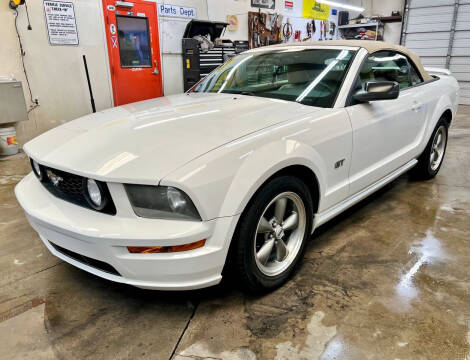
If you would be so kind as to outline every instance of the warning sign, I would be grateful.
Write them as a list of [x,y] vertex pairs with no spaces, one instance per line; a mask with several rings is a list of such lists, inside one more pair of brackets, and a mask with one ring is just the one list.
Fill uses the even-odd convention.
[[74,6],[72,2],[54,1],[44,1],[43,4],[50,45],[79,45],[79,40],[75,17]]

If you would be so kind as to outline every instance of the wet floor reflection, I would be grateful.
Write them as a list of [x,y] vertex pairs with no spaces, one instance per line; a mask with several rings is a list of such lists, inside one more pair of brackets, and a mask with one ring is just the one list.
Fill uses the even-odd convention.
[[345,358],[345,348],[344,350],[345,345],[341,340],[341,336],[335,336],[326,346],[326,347],[320,358],[322,360],[329,360]]
[[412,300],[418,296],[418,290],[415,279],[418,272],[423,266],[432,264],[443,260],[446,256],[440,241],[435,236],[432,230],[430,228],[426,233],[425,237],[419,241],[419,244],[412,246],[409,251],[408,254],[416,258],[416,259],[410,269],[402,275],[399,282],[396,287],[396,291],[398,295],[406,305],[409,305]]

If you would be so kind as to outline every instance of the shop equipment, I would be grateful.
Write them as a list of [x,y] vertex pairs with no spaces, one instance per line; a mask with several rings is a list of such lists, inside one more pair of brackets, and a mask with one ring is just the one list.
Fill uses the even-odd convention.
[[[206,76],[212,71],[222,64],[228,59],[237,53],[237,49],[232,41],[226,39],[222,39],[225,29],[229,24],[225,22],[217,22],[196,20],[192,20],[187,24],[182,41],[183,63],[183,71],[184,91],[188,90],[202,78]],[[210,49],[204,52],[201,48],[199,41],[193,37],[204,36],[214,45]],[[215,46],[215,44],[216,39],[220,39]]]
[[27,109],[24,95],[21,81],[17,81],[13,79],[5,78],[0,78],[0,124],[17,122],[27,120],[28,118],[27,113]]

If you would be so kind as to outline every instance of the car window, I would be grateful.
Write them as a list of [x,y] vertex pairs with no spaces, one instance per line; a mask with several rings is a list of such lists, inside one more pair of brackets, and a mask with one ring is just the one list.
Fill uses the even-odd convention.
[[422,82],[422,80],[414,67],[405,55],[392,51],[379,51],[368,56],[361,69],[360,75],[361,86],[364,90],[364,86],[367,81],[395,81],[399,83],[400,89],[404,89]]
[[332,107],[343,80],[355,51],[336,49],[311,49],[293,48],[243,54],[229,60],[210,74],[190,91],[196,92],[229,93],[273,98],[297,102],[308,105],[322,107]]
[[423,82],[423,81],[421,77],[418,73],[413,64],[410,63],[410,77],[411,85],[413,86]]

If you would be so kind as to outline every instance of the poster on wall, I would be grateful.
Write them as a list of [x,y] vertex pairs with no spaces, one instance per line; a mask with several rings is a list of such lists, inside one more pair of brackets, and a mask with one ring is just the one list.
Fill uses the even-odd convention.
[[326,4],[318,2],[314,0],[303,0],[302,17],[305,18],[321,20],[328,20],[330,11],[330,6]]
[[274,9],[275,7],[275,0],[251,0],[251,6],[253,7],[270,9]]
[[43,4],[45,17],[49,40],[50,45],[79,45],[79,40],[73,2],[53,1],[44,1]]
[[238,19],[236,15],[228,15],[227,18],[227,22],[229,25],[227,26],[227,30],[230,31],[237,31],[238,29]]

